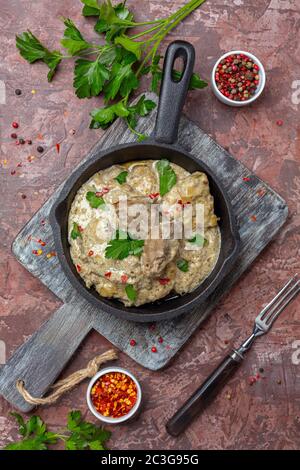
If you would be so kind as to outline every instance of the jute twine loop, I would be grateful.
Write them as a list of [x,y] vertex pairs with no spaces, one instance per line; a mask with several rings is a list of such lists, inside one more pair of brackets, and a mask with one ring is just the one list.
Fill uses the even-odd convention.
[[16,387],[20,394],[21,394],[25,401],[33,405],[41,405],[52,404],[56,402],[62,395],[73,388],[82,381],[87,378],[91,378],[97,373],[100,366],[104,363],[108,361],[117,359],[118,356],[116,350],[109,350],[102,354],[97,356],[88,362],[87,367],[84,369],[79,370],[75,372],[66,378],[61,380],[54,384],[51,388],[56,390],[46,397],[42,398],[35,398],[26,390],[24,382],[21,380],[16,381]]

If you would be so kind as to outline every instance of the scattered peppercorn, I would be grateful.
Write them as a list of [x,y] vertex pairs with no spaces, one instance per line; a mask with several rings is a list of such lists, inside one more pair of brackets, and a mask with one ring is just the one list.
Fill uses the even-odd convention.
[[11,136],[12,139],[17,139],[17,134],[16,133],[12,133]]
[[27,138],[26,142],[29,146],[30,145],[32,144],[32,140],[28,139]]
[[22,137],[21,139],[20,137],[19,142],[21,145],[25,144],[25,141]]
[[44,149],[42,146],[38,146],[37,149],[37,150],[39,153],[43,153]]
[[281,379],[278,379],[277,382],[278,385],[281,385],[282,382]]
[[259,372],[262,373],[264,373],[264,369],[261,367],[260,369],[259,367]]
[[130,342],[130,346],[134,347],[135,345],[136,347],[136,341],[133,339],[131,339]]
[[11,175],[15,175],[16,173],[16,171],[15,170],[11,170]]
[[160,337],[159,336],[158,341],[160,344],[163,343],[163,339],[164,338]]
[[215,79],[218,90],[226,97],[234,101],[245,101],[250,99],[256,92],[260,78],[258,65],[250,58],[244,54],[231,54],[221,60],[217,67],[215,75]]
[[280,119],[276,121],[277,126],[280,126],[280,128],[283,124],[283,120]]
[[16,129],[20,126],[19,125],[17,122],[12,122],[12,127]]
[[152,352],[155,353],[157,352],[157,349],[154,345],[151,349]]
[[15,92],[16,95],[21,95],[22,93],[23,92],[19,89],[16,89]]
[[24,194],[21,195],[22,199],[26,199],[27,196]]
[[70,129],[69,132],[70,135],[75,135],[76,132],[75,129]]

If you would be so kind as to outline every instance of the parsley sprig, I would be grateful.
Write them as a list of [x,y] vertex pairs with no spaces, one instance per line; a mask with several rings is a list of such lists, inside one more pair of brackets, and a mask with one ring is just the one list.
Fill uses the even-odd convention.
[[[65,29],[61,44],[67,52],[67,55],[57,50],[49,51],[31,31],[24,32],[16,36],[16,45],[22,57],[31,63],[41,59],[49,68],[48,81],[52,80],[59,64],[64,60],[75,57],[74,77],[73,84],[77,98],[89,98],[103,93],[105,105],[91,111],[91,128],[107,128],[118,117],[123,118],[133,133],[137,135],[139,140],[143,140],[145,136],[136,130],[138,116],[147,116],[157,105],[151,100],[147,100],[144,94],[136,106],[130,106],[128,102],[131,95],[139,86],[142,75],[151,75],[151,90],[157,92],[162,75],[161,62],[162,58],[159,52],[160,43],[175,27],[196,9],[203,4],[206,0],[191,0],[177,11],[168,17],[144,22],[136,22],[132,13],[126,5],[126,0],[114,5],[111,0],[80,0],[83,4],[82,14],[86,17],[95,17],[94,30],[101,36],[101,40],[94,42],[84,37],[71,19],[63,18]],[[207,83],[194,73],[190,85],[190,89],[200,89],[206,87]],[[131,28],[141,28],[141,31],[131,35]],[[173,70],[174,78],[179,79],[181,72]]]
[[89,422],[83,420],[82,416],[80,411],[71,411],[68,415],[66,428],[59,433],[47,431],[47,426],[39,416],[33,416],[25,422],[22,416],[16,413],[11,413],[17,421],[19,428],[20,440],[9,444],[5,448],[5,450],[47,450],[48,446],[56,444],[63,440],[66,450],[104,450],[106,441],[110,438],[110,432]]
[[109,259],[122,260],[128,257],[129,255],[140,256],[143,250],[144,244],[144,240],[132,239],[128,233],[125,233],[120,230],[116,230],[116,237],[109,242],[105,250],[105,257]]

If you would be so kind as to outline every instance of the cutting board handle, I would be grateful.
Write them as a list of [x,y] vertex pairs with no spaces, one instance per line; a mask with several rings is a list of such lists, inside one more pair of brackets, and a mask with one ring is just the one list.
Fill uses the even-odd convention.
[[[16,408],[24,412],[30,412],[34,406],[25,402],[16,388],[16,384],[17,380],[23,380],[26,388],[33,397],[42,397],[48,390],[55,381],[67,363],[82,341],[92,328],[93,315],[87,303],[78,297],[77,299],[72,298],[71,302],[62,306],[41,326],[39,330],[32,335],[27,342],[17,349],[6,365],[0,369],[0,393]],[[82,306],[77,304],[82,302]]]

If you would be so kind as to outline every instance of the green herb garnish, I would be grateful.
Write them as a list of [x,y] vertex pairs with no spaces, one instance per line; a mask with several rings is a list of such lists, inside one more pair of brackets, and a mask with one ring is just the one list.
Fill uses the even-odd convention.
[[128,299],[132,301],[134,303],[137,298],[137,292],[133,285],[129,284],[127,285],[126,285],[125,289]]
[[176,264],[177,264],[178,269],[179,269],[183,272],[188,272],[189,267],[189,263],[188,261],[183,259],[179,259]]
[[[191,13],[203,4],[206,0],[190,0],[178,10],[167,17],[148,21],[136,22],[133,14],[126,5],[126,1],[113,4],[111,0],[80,0],[83,5],[82,15],[86,17],[95,17],[94,29],[101,37],[97,40],[91,42],[85,38],[70,18],[62,18],[65,27],[61,45],[65,48],[66,54],[56,50],[50,51],[29,31],[16,35],[16,46],[22,56],[30,63],[40,60],[49,66],[48,80],[51,81],[60,62],[70,59],[75,58],[74,78],[73,83],[76,94],[79,98],[89,98],[103,93],[105,104],[102,108],[94,109],[91,113],[91,128],[106,128],[118,117],[123,118],[133,133],[141,140],[146,137],[136,129],[138,116],[147,116],[156,105],[154,101],[148,100],[143,96],[138,104],[129,106],[129,99],[133,92],[139,87],[142,75],[150,75],[151,79],[150,89],[158,94],[162,73],[161,62],[163,58],[158,51],[161,43],[172,30]],[[197,74],[193,74],[190,84],[190,89],[201,89],[208,85]],[[181,71],[173,70],[173,76],[177,81],[181,75]]]
[[82,236],[79,225],[75,222],[73,222],[73,227],[71,233],[71,238],[74,240],[78,238],[78,237],[82,238]]
[[165,159],[164,159],[157,162],[156,167],[159,174],[159,191],[161,196],[163,196],[169,192],[172,187],[176,184],[177,180],[176,174],[170,165],[169,161]]
[[119,174],[115,179],[120,185],[124,184],[126,182],[128,174],[128,171],[123,171],[119,173]]
[[201,234],[196,234],[194,237],[188,240],[190,244],[191,243],[194,244],[198,246],[202,247],[208,244],[208,240],[204,238]]
[[91,207],[97,209],[95,208],[99,208],[101,206],[105,205],[105,202],[102,196],[97,196],[95,192],[93,192],[89,191],[86,195],[86,199],[87,199]]
[[125,234],[125,238],[120,238],[121,232],[119,229],[116,233],[116,238],[111,240],[107,246],[105,250],[105,257],[109,259],[117,259],[122,260],[131,255],[140,256],[143,250],[144,244],[144,240],[136,240],[131,238],[129,234]]
[[11,413],[15,418],[19,426],[19,433],[22,440],[6,445],[5,450],[47,450],[49,445],[55,444],[59,441],[63,441],[66,450],[104,450],[106,441],[110,438],[111,433],[102,428],[96,426],[92,423],[83,420],[80,411],[72,411],[68,414],[67,421],[67,427],[58,433],[48,431],[46,425],[39,416],[33,416],[25,422],[21,415],[15,413]]

